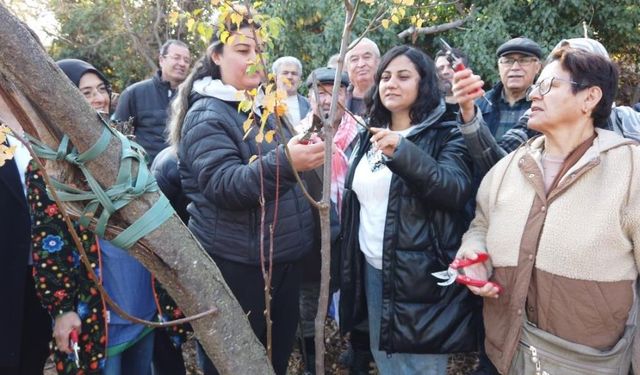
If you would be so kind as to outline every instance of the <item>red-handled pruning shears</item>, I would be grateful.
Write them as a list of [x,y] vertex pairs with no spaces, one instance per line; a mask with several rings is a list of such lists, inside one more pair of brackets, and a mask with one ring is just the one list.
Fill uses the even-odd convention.
[[483,263],[489,259],[489,255],[486,253],[478,253],[477,259],[465,259],[457,258],[450,264],[448,270],[431,273],[435,277],[444,280],[443,282],[439,282],[438,285],[443,286],[447,286],[457,282],[460,284],[482,287],[488,283],[492,284],[498,288],[498,293],[502,292],[502,287],[496,283],[482,280],[473,279],[465,275],[463,269],[474,264]]
[[[454,52],[452,47],[441,37],[439,40],[445,52],[445,56],[451,65],[452,69],[456,72],[462,71],[462,70],[466,69],[462,59],[458,56]],[[487,99],[485,95],[481,96],[486,100],[489,105],[492,106],[492,103]]]
[[79,352],[78,337],[78,332],[74,327],[70,333],[70,337],[71,349],[73,350],[75,359],[75,363],[78,369],[80,368]]
[[447,59],[451,65],[452,69],[457,72],[465,69],[466,68],[461,58],[455,54],[452,47],[447,43],[444,39],[440,38],[440,42],[444,49],[446,54]]

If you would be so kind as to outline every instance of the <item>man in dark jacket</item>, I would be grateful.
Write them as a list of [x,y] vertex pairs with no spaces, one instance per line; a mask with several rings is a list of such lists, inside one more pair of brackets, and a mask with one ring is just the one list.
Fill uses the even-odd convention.
[[531,105],[526,99],[526,91],[533,83],[541,68],[540,59],[542,55],[542,50],[536,42],[524,37],[519,37],[510,40],[501,45],[497,50],[498,64],[500,82],[487,92],[484,98],[479,98],[476,103],[479,107],[483,118],[494,137],[499,140],[505,132],[514,127],[518,120]]
[[298,58],[291,56],[284,56],[277,59],[272,66],[272,71],[276,78],[276,82],[278,89],[286,91],[287,95],[285,101],[287,105],[287,110],[283,118],[291,128],[296,127],[300,121],[306,116],[310,109],[309,101],[302,95],[297,92],[300,85],[302,73],[302,65]]
[[160,68],[152,78],[137,83],[127,88],[120,96],[114,117],[115,121],[126,121],[133,117],[134,134],[137,141],[148,153],[148,163],[151,164],[156,155],[167,146],[165,139],[165,130],[168,114],[168,106],[176,91],[179,84],[183,82],[188,74],[191,58],[187,45],[180,41],[174,40],[167,40],[160,49],[159,62]]
[[[0,246],[0,291],[5,305],[0,311],[0,375],[41,375],[49,352],[48,344],[51,339],[51,321],[48,315],[36,297],[31,258],[31,222],[25,194],[24,175],[30,158],[29,154],[16,138],[9,136],[4,146],[17,146],[14,157],[0,166],[0,238],[3,242]],[[13,130],[21,132],[19,126],[7,109],[4,102],[0,96],[0,122],[7,121]]]

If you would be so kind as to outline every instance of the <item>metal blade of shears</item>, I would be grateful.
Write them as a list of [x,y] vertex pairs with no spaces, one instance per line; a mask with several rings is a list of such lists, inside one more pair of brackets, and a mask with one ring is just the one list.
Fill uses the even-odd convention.
[[452,274],[449,270],[444,270],[446,271],[441,271],[432,273],[432,276],[445,281],[440,282],[436,283],[441,286],[447,286],[453,284],[455,281],[457,276],[456,274]]

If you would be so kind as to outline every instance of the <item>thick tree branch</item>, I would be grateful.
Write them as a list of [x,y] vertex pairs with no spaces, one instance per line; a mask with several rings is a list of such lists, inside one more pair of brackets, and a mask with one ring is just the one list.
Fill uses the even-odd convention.
[[[129,250],[163,285],[187,315],[193,315],[217,307],[220,314],[210,315],[192,323],[197,337],[221,374],[272,374],[273,370],[266,356],[264,348],[253,334],[243,311],[233,296],[216,266],[178,217],[175,215],[142,239],[153,251],[153,255],[137,246]],[[0,23],[4,26],[0,31],[0,85],[9,90],[11,85],[34,107],[30,114],[37,131],[34,135],[53,148],[57,148],[61,134],[66,134],[81,153],[94,145],[102,133],[104,126],[76,88],[68,80],[34,40],[29,33],[5,7],[0,6]],[[105,152],[85,165],[101,185],[107,187],[114,183],[120,163],[121,144],[113,138]],[[113,216],[111,222],[120,227],[127,227],[149,210],[159,197],[159,193],[147,193],[128,204]],[[62,163],[47,163],[47,171]],[[65,163],[60,166],[69,174],[70,167]]]

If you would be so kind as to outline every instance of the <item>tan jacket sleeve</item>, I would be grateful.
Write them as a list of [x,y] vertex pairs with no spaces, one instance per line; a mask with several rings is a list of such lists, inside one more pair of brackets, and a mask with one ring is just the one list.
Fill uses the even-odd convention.
[[[476,198],[476,207],[475,216],[469,228],[462,238],[461,246],[456,256],[458,258],[464,258],[471,254],[479,252],[487,252],[486,243],[486,237],[490,219],[489,214],[491,210],[491,194],[494,176],[496,172],[496,168],[492,168],[483,179],[479,188]],[[492,266],[490,260],[485,263],[488,269],[490,275],[492,271]]]

